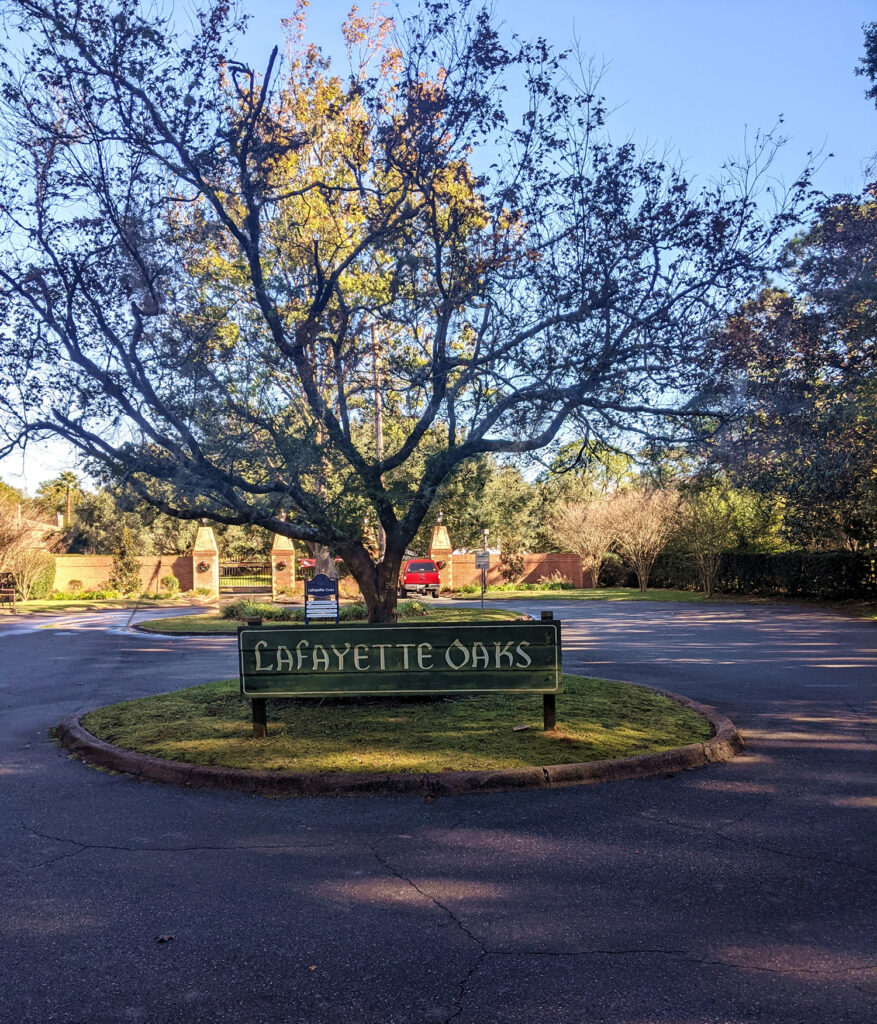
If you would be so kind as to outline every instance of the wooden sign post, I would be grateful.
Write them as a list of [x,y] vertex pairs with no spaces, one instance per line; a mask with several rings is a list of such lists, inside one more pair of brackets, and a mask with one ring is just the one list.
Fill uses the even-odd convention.
[[[556,727],[556,699],[554,693],[547,693],[543,695],[543,731],[553,731]],[[553,622],[553,612],[549,611],[541,611],[540,616],[540,622]]]

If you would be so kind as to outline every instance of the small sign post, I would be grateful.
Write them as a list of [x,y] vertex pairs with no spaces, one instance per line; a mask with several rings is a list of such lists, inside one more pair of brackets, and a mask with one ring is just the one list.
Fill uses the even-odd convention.
[[[265,698],[258,698],[251,701],[253,738],[259,739],[263,739],[267,738],[267,704]],[[257,628],[262,626],[263,621],[261,616],[257,616],[248,618],[247,623],[248,627]]]
[[[543,731],[553,731],[556,727],[556,698],[554,693],[545,693],[543,696]],[[540,621],[543,623],[553,622],[553,612],[543,610],[540,614]]]
[[484,596],[486,588],[487,571],[490,566],[490,554],[489,550],[478,550],[476,553],[476,568],[481,570],[481,610],[484,611]]

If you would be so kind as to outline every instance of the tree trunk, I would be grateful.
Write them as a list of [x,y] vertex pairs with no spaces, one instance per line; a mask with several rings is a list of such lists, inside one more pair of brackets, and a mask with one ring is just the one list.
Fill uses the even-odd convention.
[[323,574],[333,579],[338,577],[338,572],[334,561],[331,555],[329,548],[323,545],[318,545],[314,544],[315,570],[315,574]]
[[378,623],[395,622],[397,611],[397,591],[399,571],[401,567],[403,551],[396,550],[392,544],[388,544],[388,549],[384,559],[376,564],[372,562],[364,548],[359,548],[352,552],[345,550],[344,559],[359,587],[368,610],[368,621]]
[[700,555],[699,561],[701,573],[702,588],[705,597],[710,598],[713,592],[715,579],[718,569],[720,556],[716,557],[710,554]]
[[582,585],[587,588],[590,582],[595,589],[598,585],[600,571],[602,567],[604,559],[586,555],[582,557]]
[[650,573],[651,565],[644,564],[636,566],[636,571],[640,593],[645,594],[647,590],[649,577]]
[[397,590],[394,586],[380,594],[376,594],[373,603],[368,605],[368,621],[378,623],[397,622]]

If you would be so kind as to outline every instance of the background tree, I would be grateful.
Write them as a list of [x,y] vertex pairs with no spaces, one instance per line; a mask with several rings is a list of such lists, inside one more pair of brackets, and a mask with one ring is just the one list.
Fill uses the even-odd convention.
[[114,488],[103,488],[81,498],[75,510],[72,528],[67,534],[66,547],[72,553],[106,554],[116,552],[122,543],[123,531],[128,531],[130,542],[138,555],[182,553],[191,548],[197,529],[196,524],[160,514],[145,502],[130,502]]
[[484,529],[489,530],[489,543],[507,553],[539,549],[544,513],[541,488],[527,479],[519,467],[509,463],[502,464],[493,456],[486,455],[468,461],[457,467],[437,492],[432,508],[425,518],[413,544],[414,550],[427,551],[439,510],[444,511],[444,520],[454,547],[472,550],[482,547]]
[[0,479],[0,501],[11,501],[15,503],[24,503],[28,500],[24,492]]
[[561,499],[575,501],[583,501],[629,486],[638,479],[641,469],[637,462],[636,453],[625,451],[592,438],[586,438],[564,444],[553,459],[543,479]]
[[48,598],[52,592],[55,574],[55,560],[53,554],[39,547],[30,546],[34,540],[32,532],[29,536],[30,543],[19,547],[10,554],[5,564],[5,571],[11,571],[14,575],[16,589],[21,599],[25,601]]
[[632,488],[614,494],[607,504],[607,513],[610,521],[613,547],[624,563],[636,573],[640,592],[645,593],[648,586],[649,575],[656,559],[674,531],[680,527],[680,496],[677,492]]
[[[165,515],[144,501],[133,501],[115,488],[103,488],[82,498],[76,508],[72,528],[66,536],[65,548],[72,553],[108,554],[117,551],[122,543],[123,531],[128,531],[131,545],[138,555],[179,554],[191,550],[197,530],[197,523]],[[272,543],[272,533],[252,525],[241,526],[218,524],[215,531],[221,558],[242,560],[255,559],[266,556]]]
[[[544,46],[501,38],[488,10],[466,0],[431,0],[399,23],[351,16],[345,28],[351,71],[341,78],[303,37],[299,18],[283,58],[272,50],[261,76],[235,59],[237,26],[224,0],[204,1],[186,38],[167,19],[131,0],[92,0],[85,19],[74,0],[7,0],[13,42],[28,49],[4,54],[2,90],[7,172],[0,188],[0,319],[7,339],[0,368],[0,411],[7,439],[0,452],[53,432],[72,444],[91,465],[161,511],[184,519],[255,525],[330,549],[346,560],[375,620],[393,619],[400,562],[444,483],[456,468],[475,458],[536,452],[556,442],[565,426],[581,436],[670,438],[699,430],[715,409],[700,400],[707,375],[698,353],[711,328],[760,280],[807,187],[806,175],[771,221],[760,218],[754,193],[775,148],[770,136],[723,180],[694,189],[676,166],[611,141],[593,81]],[[377,563],[362,538],[365,512],[380,523],[387,542]],[[377,455],[373,410],[376,394],[396,430]],[[513,120],[504,97],[514,75],[529,98],[522,116]],[[377,373],[372,329],[382,338]]]
[[80,479],[74,471],[63,471],[56,477],[39,485],[36,497],[36,505],[45,515],[52,516],[59,514],[64,515],[64,525],[69,528],[73,521],[73,511],[85,493]]
[[[708,485],[720,487],[733,512],[729,548],[743,552],[758,553],[775,553],[788,548],[789,544],[784,518],[785,502],[775,489],[761,493],[732,483],[730,477],[718,477]],[[701,485],[701,481],[695,478],[694,485],[695,492]]]
[[141,586],[140,567],[134,540],[130,530],[125,528],[122,533],[119,546],[113,557],[113,563],[109,578],[110,587],[124,594],[139,593]]
[[712,596],[723,553],[731,547],[734,527],[734,508],[726,490],[714,485],[702,488],[689,495],[681,510],[683,523],[680,541],[691,553],[697,565],[703,591],[706,597]]
[[872,546],[877,540],[877,477],[874,460],[877,435],[877,191],[870,188],[863,199],[839,195],[824,204],[809,230],[788,247],[788,269],[795,292],[768,289],[733,315],[715,340],[717,376],[746,415],[717,435],[714,455],[738,483],[783,499],[786,539],[797,546],[823,548]]
[[47,548],[51,546],[52,536],[46,524],[41,524],[38,518],[42,511],[19,490],[0,482],[0,571],[14,573],[16,588],[22,600],[29,600],[34,597],[47,597],[51,592],[54,581],[54,558]]
[[866,77],[872,83],[866,90],[865,95],[877,105],[877,21],[863,25],[865,52],[856,69],[856,74]]
[[611,512],[612,497],[608,495],[594,496],[589,502],[560,502],[555,510],[549,525],[562,549],[574,552],[581,557],[584,576],[590,578],[596,587],[604,563],[615,538],[614,516]]
[[19,551],[25,548],[29,544],[31,531],[22,519],[21,510],[21,495],[13,488],[3,484],[4,489],[0,491],[0,571],[13,571],[15,559]]

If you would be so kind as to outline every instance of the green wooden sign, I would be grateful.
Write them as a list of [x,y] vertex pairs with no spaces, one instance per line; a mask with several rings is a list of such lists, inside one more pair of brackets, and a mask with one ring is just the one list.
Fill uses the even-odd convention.
[[372,695],[497,692],[554,694],[562,691],[560,625],[558,621],[493,623],[332,625],[304,627],[241,627],[238,632],[241,693],[249,698]]

